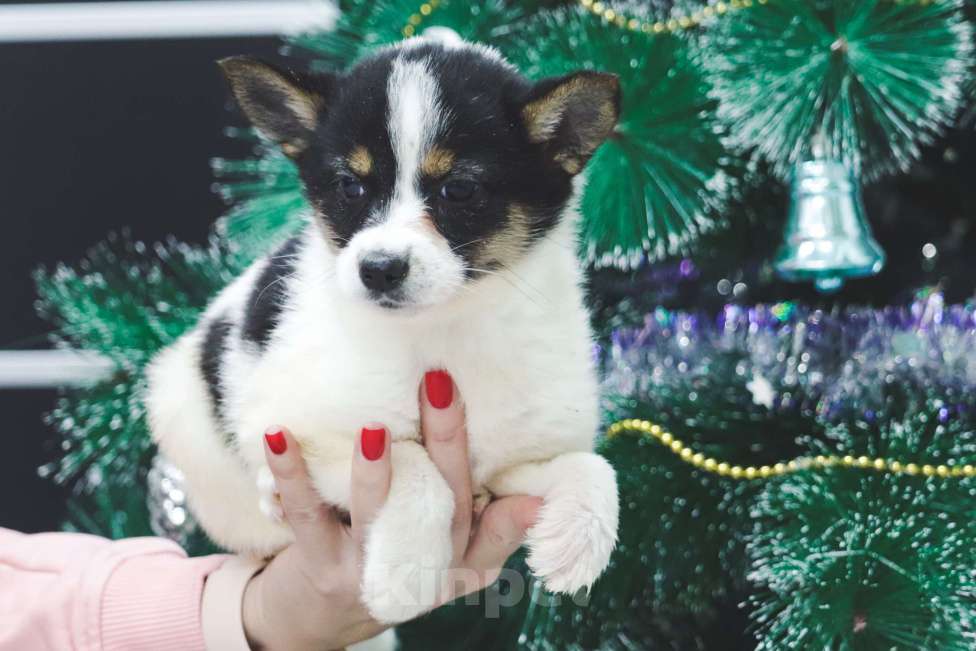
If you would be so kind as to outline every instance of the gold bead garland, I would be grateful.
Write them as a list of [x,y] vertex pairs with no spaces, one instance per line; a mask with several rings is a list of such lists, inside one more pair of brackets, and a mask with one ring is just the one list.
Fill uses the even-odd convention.
[[667,20],[649,21],[629,17],[610,8],[607,3],[597,0],[578,0],[581,5],[595,15],[620,28],[632,31],[653,34],[673,33],[697,27],[706,20],[718,16],[722,16],[732,11],[750,8],[755,5],[765,5],[770,0],[736,0],[720,1],[686,15],[675,16]]
[[[675,16],[667,20],[649,21],[627,16],[609,7],[609,3],[601,0],[579,0],[579,4],[587,10],[609,23],[622,29],[649,34],[670,34],[699,27],[705,21],[714,17],[722,16],[741,9],[748,9],[754,6],[768,4],[770,0],[721,0],[688,14]],[[442,0],[429,0],[420,5],[417,12],[411,14],[401,31],[403,36],[407,38],[417,35],[419,26],[440,6]],[[923,6],[931,4],[937,0],[892,0],[896,4],[918,4]]]
[[408,18],[407,24],[401,30],[404,37],[408,38],[413,36],[417,33],[417,29],[425,19],[429,16],[439,7],[441,0],[429,0],[421,4],[417,12],[411,14]]
[[973,464],[957,465],[951,462],[937,465],[928,464],[904,463],[879,457],[824,455],[806,457],[759,467],[734,465],[709,457],[687,445],[660,426],[647,420],[635,419],[624,419],[614,423],[607,429],[607,436],[612,438],[626,431],[641,433],[659,442],[668,448],[684,462],[710,473],[735,479],[754,480],[780,476],[806,470],[836,467],[845,467],[872,470],[888,474],[903,474],[912,476],[968,478],[976,477],[976,468]]
[[[699,27],[706,20],[714,17],[723,16],[740,9],[748,9],[754,6],[768,4],[770,0],[722,0],[688,14],[675,16],[667,20],[649,21],[627,16],[609,7],[609,3],[599,0],[579,0],[580,5],[605,21],[622,29],[650,34],[670,34]],[[931,4],[937,0],[894,0],[894,4],[918,4],[923,6]]]

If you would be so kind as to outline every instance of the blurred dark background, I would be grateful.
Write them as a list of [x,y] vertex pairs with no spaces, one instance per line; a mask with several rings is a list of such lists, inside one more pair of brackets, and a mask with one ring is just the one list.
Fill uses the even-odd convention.
[[[210,157],[242,154],[221,132],[228,122],[226,86],[213,61],[238,52],[272,56],[278,46],[272,38],[245,39],[122,41],[71,43],[0,43],[0,153],[0,209],[4,225],[0,240],[0,292],[7,307],[0,318],[0,350],[46,348],[49,326],[35,316],[32,271],[40,265],[77,261],[86,249],[103,239],[108,232],[127,228],[135,237],[154,242],[170,233],[184,240],[201,241],[223,207],[211,190]],[[57,529],[63,514],[63,494],[49,481],[38,478],[36,467],[56,457],[57,443],[53,431],[42,423],[42,414],[52,406],[56,395],[54,390],[0,390],[0,416],[3,420],[0,451],[0,526],[29,531]]]

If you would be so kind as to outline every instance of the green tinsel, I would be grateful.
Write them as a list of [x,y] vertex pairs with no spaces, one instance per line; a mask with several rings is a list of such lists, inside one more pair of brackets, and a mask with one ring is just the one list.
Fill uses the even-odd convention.
[[[243,269],[248,259],[216,241],[203,248],[170,241],[151,247],[123,236],[114,236],[88,253],[75,270],[60,264],[52,271],[37,272],[38,312],[58,328],[57,345],[98,353],[113,361],[116,367],[112,376],[93,387],[70,390],[61,397],[47,420],[63,434],[61,458],[41,470],[59,483],[71,486],[75,501],[93,507],[90,517],[99,523],[97,531],[114,537],[151,534],[143,518],[127,516],[135,502],[145,509],[145,472],[154,447],[149,437],[141,398],[144,388],[143,369],[153,355],[192,326],[212,295]],[[76,525],[88,531],[89,527],[76,521]],[[74,515],[86,509],[74,509]]]
[[293,163],[275,146],[263,141],[252,129],[227,129],[229,136],[251,144],[254,151],[254,157],[240,160],[216,158],[211,161],[219,192],[230,207],[217,224],[217,233],[254,257],[271,250],[279,243],[299,230],[305,222],[308,207],[297,171]]
[[75,269],[59,263],[53,271],[39,270],[35,276],[39,294],[37,308],[40,315],[57,327],[59,342],[66,346],[77,345],[110,358],[125,372],[137,370],[158,350],[172,341],[193,323],[211,295],[231,280],[248,262],[226,246],[215,241],[204,247],[192,246],[172,240],[154,245],[131,241],[125,234],[113,235],[87,253]]
[[[757,528],[748,546],[753,568],[750,578],[759,588],[750,600],[762,651],[785,649],[938,649],[942,651],[971,650],[976,642],[976,537],[976,480],[884,474],[871,470],[836,468],[824,471],[800,473],[769,482],[756,501],[754,516]],[[976,434],[970,421],[957,415],[947,419],[937,416],[945,401],[933,399],[904,403],[902,415],[890,414],[868,421],[855,418],[828,427],[826,443],[812,443],[813,452],[880,456],[897,461],[939,464],[951,459],[960,464],[976,462]]]
[[963,19],[960,0],[938,0],[934,2],[897,2],[886,0],[771,0],[715,19],[703,32],[698,47],[700,64],[706,70],[719,106],[719,113],[736,145],[766,157],[779,175],[786,178],[797,161],[810,154],[815,140],[822,140],[823,153],[830,158],[841,159],[867,179],[895,170],[903,170],[919,156],[919,145],[929,140],[953,119],[963,97],[960,87],[971,73],[972,29]]
[[972,481],[892,478],[863,471],[834,469],[820,473],[805,473],[771,483],[757,501],[757,516],[761,530],[750,546],[755,568],[750,577],[759,587],[752,601],[761,650],[800,649],[937,649],[945,651],[972,649],[974,642],[974,566],[972,513],[954,506],[976,497]]
[[599,266],[635,267],[646,257],[656,259],[686,250],[700,233],[712,228],[729,187],[728,159],[706,83],[689,56],[687,44],[677,36],[634,33],[603,22],[581,7],[542,13],[527,21],[509,57],[531,78],[563,74],[583,68],[607,71],[619,75],[622,89],[622,111],[616,134],[598,150],[588,167],[588,181],[582,205],[582,240],[587,258]]

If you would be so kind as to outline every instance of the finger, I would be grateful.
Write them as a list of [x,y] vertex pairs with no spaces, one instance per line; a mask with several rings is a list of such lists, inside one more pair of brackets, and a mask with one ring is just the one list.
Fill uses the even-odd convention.
[[461,559],[468,544],[470,535],[473,504],[468,445],[463,404],[451,377],[446,371],[439,370],[426,373],[420,393],[421,428],[425,446],[430,457],[453,492],[455,499],[454,518],[452,524],[452,538],[454,545],[454,559]]
[[285,428],[273,427],[265,432],[265,457],[273,475],[286,520],[294,533],[297,546],[307,560],[317,566],[333,560],[331,554],[338,550],[341,533],[341,525],[333,509],[324,504],[308,475],[307,468],[298,443]]
[[524,540],[526,532],[535,522],[542,503],[542,498],[523,496],[511,496],[494,501],[485,510],[478,523],[464,560],[464,566],[477,572],[485,578],[485,586],[493,582],[509,557],[517,550]]
[[389,490],[391,478],[390,441],[389,433],[383,425],[373,423],[362,428],[353,458],[351,479],[350,515],[352,534],[360,550],[362,550],[366,530],[386,500]]

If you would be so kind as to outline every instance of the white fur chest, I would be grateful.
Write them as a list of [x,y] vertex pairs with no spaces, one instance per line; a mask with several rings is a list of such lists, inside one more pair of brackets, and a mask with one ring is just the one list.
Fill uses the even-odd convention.
[[[349,301],[321,280],[332,262],[326,246],[308,238],[289,289],[293,293],[268,349],[259,355],[243,350],[231,351],[239,374],[223,378],[227,393],[225,420],[237,437],[240,453],[257,468],[263,457],[261,434],[271,424],[287,426],[302,442],[311,466],[351,459],[355,439],[362,425],[374,422],[387,426],[394,441],[418,437],[419,385],[425,371],[442,368],[451,372],[465,403],[474,482],[481,487],[498,471],[519,463],[548,459],[567,451],[591,450],[597,424],[597,390],[591,359],[591,340],[573,256],[552,241],[540,244],[517,269],[484,279],[476,298],[463,297],[446,307],[415,316],[404,316]],[[326,497],[341,502],[343,495],[329,489],[333,481],[318,481]]]

